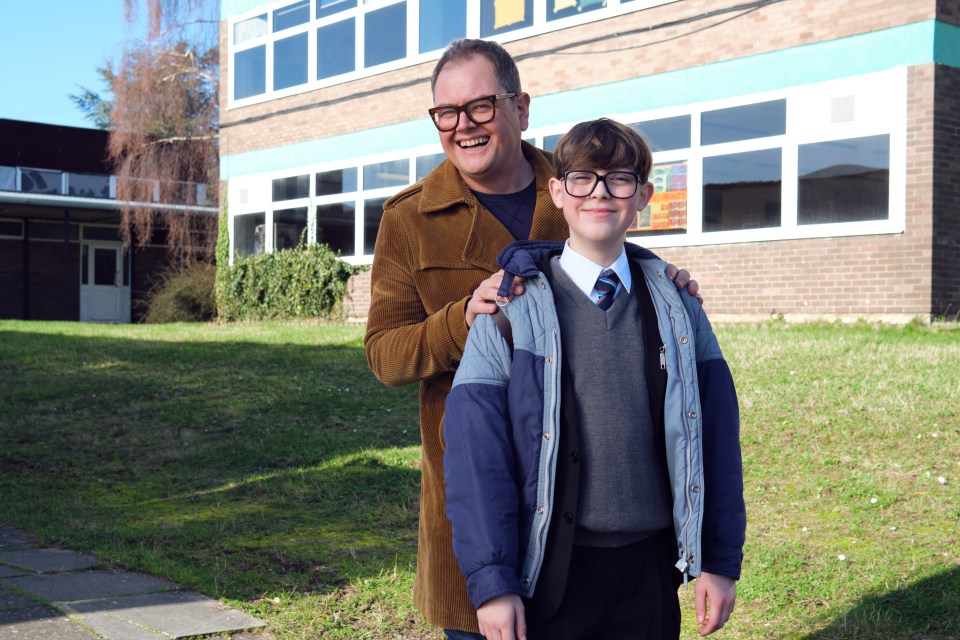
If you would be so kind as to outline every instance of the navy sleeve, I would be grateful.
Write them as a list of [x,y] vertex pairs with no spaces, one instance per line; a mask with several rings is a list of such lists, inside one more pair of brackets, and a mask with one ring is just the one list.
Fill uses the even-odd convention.
[[447,398],[443,429],[445,441],[444,466],[447,517],[452,524],[454,553],[467,583],[468,596],[475,607],[503,594],[518,594],[522,591],[517,572],[519,550],[517,481],[507,399],[509,357],[506,345],[488,316],[480,315],[468,335],[467,344],[451,391]]
[[746,514],[743,493],[743,480],[738,399],[732,375],[720,349],[718,342],[702,306],[684,292],[681,296],[696,328],[697,371],[702,415],[702,451],[704,470],[704,511],[701,536],[701,570],[707,572],[739,579],[742,564],[746,525]]

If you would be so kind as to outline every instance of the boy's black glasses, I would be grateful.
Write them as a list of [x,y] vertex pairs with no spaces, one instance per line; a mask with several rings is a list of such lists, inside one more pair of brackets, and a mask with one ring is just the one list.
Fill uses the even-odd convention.
[[430,116],[438,130],[443,132],[454,130],[458,125],[461,111],[475,124],[484,124],[494,119],[496,112],[496,102],[501,99],[514,98],[519,94],[515,92],[508,93],[486,96],[475,99],[463,105],[452,105],[435,107],[428,110]]
[[603,182],[607,193],[612,197],[620,199],[632,198],[637,192],[639,184],[639,174],[631,172],[610,172],[602,175],[592,171],[580,170],[564,172],[563,181],[566,192],[570,195],[576,197],[588,197],[594,192],[598,183]]

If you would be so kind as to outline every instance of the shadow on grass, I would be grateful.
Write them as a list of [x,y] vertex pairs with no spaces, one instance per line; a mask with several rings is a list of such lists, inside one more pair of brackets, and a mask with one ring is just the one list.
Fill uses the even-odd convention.
[[816,633],[804,636],[804,640],[863,640],[879,638],[894,640],[951,640],[960,637],[960,622],[957,615],[960,602],[960,568],[954,568],[892,592],[865,597],[839,619]]
[[277,592],[324,592],[358,577],[374,577],[414,566],[420,467],[416,388],[386,389],[369,373],[359,339],[331,345],[271,344],[256,342],[174,342],[0,331],[0,518],[29,531],[45,542],[72,546],[121,565],[159,575],[221,597],[244,599]]

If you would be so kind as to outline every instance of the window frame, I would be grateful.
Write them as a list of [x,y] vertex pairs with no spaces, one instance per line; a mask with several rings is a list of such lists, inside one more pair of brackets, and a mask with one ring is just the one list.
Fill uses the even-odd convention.
[[[906,192],[907,68],[901,66],[892,70],[772,91],[668,108],[608,115],[627,124],[681,115],[691,115],[691,147],[654,152],[653,163],[687,162],[686,231],[656,235],[628,234],[628,239],[651,248],[707,245],[903,233],[905,228]],[[439,141],[405,150],[374,154],[343,161],[333,161],[232,178],[227,185],[232,231],[232,216],[265,211],[268,234],[272,228],[272,210],[308,206],[308,243],[316,237],[316,206],[344,202],[354,204],[355,251],[364,248],[364,201],[392,196],[416,181],[417,159],[443,153]],[[800,145],[873,136],[889,135],[888,214],[885,220],[799,224],[797,220],[798,200],[798,151]],[[777,227],[703,232],[703,158],[773,148],[782,149],[781,225]],[[712,145],[700,145],[700,112],[767,101],[778,98],[787,98],[786,134]],[[363,172],[365,166],[399,160],[408,161],[408,183],[365,190]],[[316,196],[316,173],[346,169],[356,170],[357,191]],[[310,191],[307,198],[274,202],[270,200],[272,180],[310,174]],[[862,107],[863,118],[848,122],[825,122],[823,118],[827,103],[852,96]],[[576,122],[563,122],[526,131],[524,138],[540,147],[545,137],[564,133]],[[353,265],[371,265],[373,256],[355,254],[341,258]],[[240,192],[263,192],[261,197],[238,202]],[[273,251],[272,238],[266,239],[266,251]]]

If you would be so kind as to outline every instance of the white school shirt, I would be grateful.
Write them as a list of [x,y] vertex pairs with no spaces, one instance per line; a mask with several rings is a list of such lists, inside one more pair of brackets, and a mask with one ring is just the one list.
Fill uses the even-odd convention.
[[613,270],[617,275],[620,281],[614,293],[614,300],[619,294],[622,286],[627,292],[631,292],[632,279],[625,248],[621,250],[620,254],[613,264],[607,267],[601,266],[572,249],[567,241],[560,257],[559,263],[564,272],[568,275],[576,286],[596,304],[600,298],[595,285],[601,273],[607,269]]

